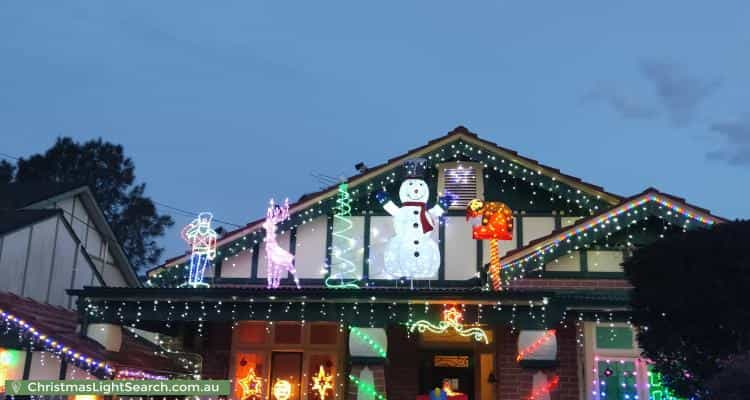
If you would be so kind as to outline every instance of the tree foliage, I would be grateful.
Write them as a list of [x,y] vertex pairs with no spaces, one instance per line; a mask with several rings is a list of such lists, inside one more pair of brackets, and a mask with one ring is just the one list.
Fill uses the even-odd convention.
[[15,171],[15,167],[16,166],[5,160],[0,160],[0,184],[5,184],[10,183],[13,177]]
[[738,221],[718,225],[711,229],[693,230],[666,238],[639,249],[624,263],[625,273],[634,287],[632,295],[633,323],[640,327],[638,339],[646,357],[652,361],[656,370],[663,374],[665,384],[682,397],[713,398],[707,383],[720,372],[727,361],[750,350],[750,221]]
[[[67,137],[57,138],[54,145],[44,153],[18,160],[13,181],[18,182],[52,182],[70,184],[85,184],[89,186],[119,242],[134,268],[155,264],[163,251],[156,241],[173,222],[170,216],[158,213],[152,200],[145,196],[145,183],[135,184],[135,167],[133,161],[124,155],[123,147],[99,139],[78,143]],[[4,169],[0,165],[0,173]]]

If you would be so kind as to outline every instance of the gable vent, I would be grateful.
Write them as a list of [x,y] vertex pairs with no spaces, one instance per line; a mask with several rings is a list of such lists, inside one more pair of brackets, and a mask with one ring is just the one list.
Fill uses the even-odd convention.
[[475,163],[457,162],[441,164],[439,170],[439,176],[438,191],[441,193],[449,192],[456,196],[456,201],[452,204],[451,209],[465,209],[468,204],[472,199],[479,198],[483,198],[483,184],[482,165]]

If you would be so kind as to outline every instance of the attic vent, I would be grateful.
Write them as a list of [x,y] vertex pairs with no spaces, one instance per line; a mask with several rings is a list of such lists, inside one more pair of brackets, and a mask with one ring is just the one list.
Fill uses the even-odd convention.
[[439,174],[438,191],[441,193],[449,192],[456,196],[456,200],[450,208],[453,209],[465,209],[471,199],[478,198],[483,198],[484,189],[483,184],[482,166],[478,163],[456,162],[444,163],[439,166]]

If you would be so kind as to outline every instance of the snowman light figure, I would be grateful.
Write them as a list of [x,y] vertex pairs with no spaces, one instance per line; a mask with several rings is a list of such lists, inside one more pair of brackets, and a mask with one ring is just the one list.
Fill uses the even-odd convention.
[[384,271],[393,278],[424,279],[435,278],[440,264],[440,255],[438,245],[429,234],[436,226],[436,222],[456,197],[449,194],[438,197],[438,204],[427,210],[427,204],[430,194],[428,184],[423,180],[427,163],[425,159],[412,159],[404,162],[406,175],[400,186],[399,193],[400,207],[390,200],[387,192],[383,191],[376,194],[377,200],[393,218],[395,235],[387,244],[384,255]]

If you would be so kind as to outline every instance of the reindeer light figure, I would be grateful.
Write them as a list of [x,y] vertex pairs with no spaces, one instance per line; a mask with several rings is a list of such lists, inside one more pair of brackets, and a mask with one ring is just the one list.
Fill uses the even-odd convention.
[[268,269],[267,274],[268,288],[278,288],[280,284],[282,271],[286,271],[292,274],[296,287],[300,289],[299,280],[296,274],[296,269],[294,265],[294,256],[278,244],[276,237],[277,224],[289,219],[289,203],[287,198],[282,206],[275,204],[271,198],[269,207],[267,211],[266,218],[262,226],[265,230],[265,235],[264,244]]

